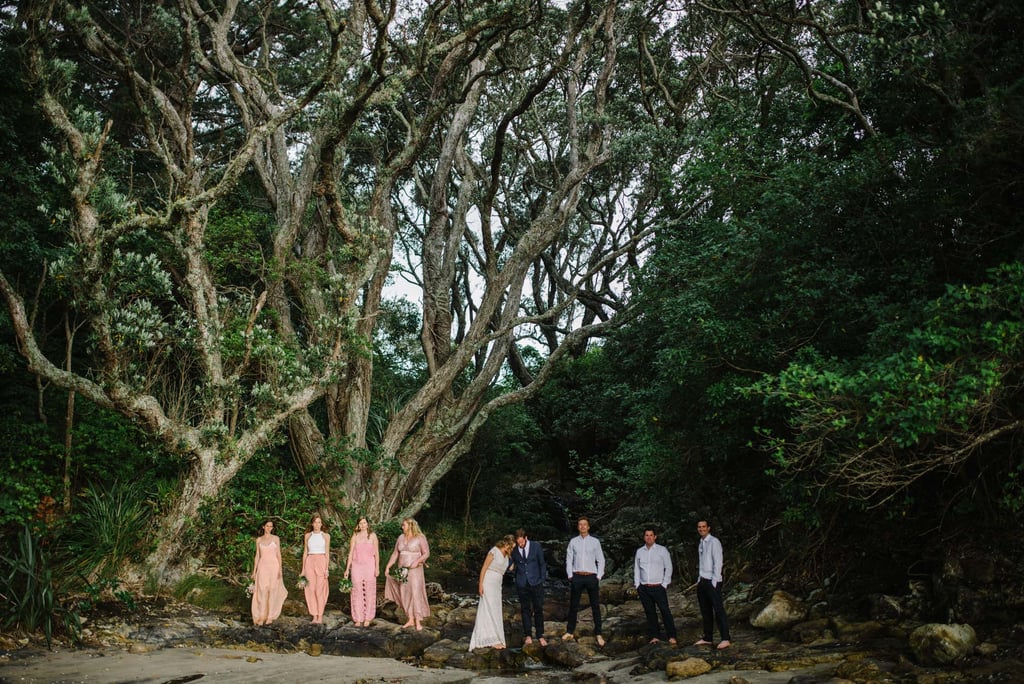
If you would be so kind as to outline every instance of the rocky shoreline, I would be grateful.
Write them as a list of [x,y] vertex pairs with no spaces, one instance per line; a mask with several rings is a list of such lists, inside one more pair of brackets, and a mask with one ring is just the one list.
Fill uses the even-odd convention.
[[[228,649],[259,654],[305,654],[303,664],[332,657],[383,659],[439,675],[438,682],[513,676],[550,681],[599,682],[688,680],[741,683],[746,682],[908,682],[919,683],[1024,681],[1024,623],[991,627],[929,623],[907,616],[897,609],[907,597],[874,597],[867,615],[831,612],[826,603],[777,591],[762,601],[749,600],[743,586],[729,593],[727,603],[732,620],[733,646],[723,651],[690,645],[699,635],[699,612],[691,592],[671,591],[670,600],[680,633],[679,646],[646,643],[643,611],[629,583],[607,580],[602,585],[605,646],[600,649],[592,635],[588,609],[581,612],[577,639],[566,642],[552,637],[545,648],[536,643],[524,645],[519,630],[518,604],[512,587],[505,588],[505,616],[509,649],[467,651],[476,609],[476,597],[442,592],[440,585],[431,585],[433,614],[422,631],[403,629],[393,604],[383,605],[369,629],[353,625],[336,595],[325,614],[325,625],[311,625],[301,602],[290,598],[283,616],[270,627],[255,628],[244,610],[205,611],[189,604],[158,599],[141,600],[134,612],[101,611],[84,625],[82,651],[112,648],[130,654],[150,654],[166,649]],[[7,676],[47,653],[30,639],[5,634],[2,644],[0,681],[24,681]],[[566,588],[556,581],[550,588],[546,605],[548,635],[557,637],[564,633],[567,598]]]

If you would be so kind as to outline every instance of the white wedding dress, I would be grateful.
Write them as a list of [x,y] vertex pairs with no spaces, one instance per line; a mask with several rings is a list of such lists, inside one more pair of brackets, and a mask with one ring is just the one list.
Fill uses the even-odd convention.
[[477,648],[505,645],[502,603],[502,581],[508,566],[508,560],[496,546],[490,550],[491,560],[483,578],[484,593],[480,600],[469,647],[470,651]]

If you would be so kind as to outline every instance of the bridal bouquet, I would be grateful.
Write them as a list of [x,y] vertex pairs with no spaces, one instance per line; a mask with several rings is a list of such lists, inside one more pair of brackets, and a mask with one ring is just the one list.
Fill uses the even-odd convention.
[[339,583],[338,589],[343,593],[350,593],[353,587],[353,583],[351,579],[343,578]]
[[307,578],[303,575],[304,576],[299,576],[296,582],[295,589],[305,589],[309,583]]
[[401,566],[394,565],[389,573],[392,579],[399,583],[406,583],[408,580],[408,574],[409,568]]
[[245,591],[247,598],[251,598],[253,595],[255,590],[255,586],[254,582],[251,582],[246,586]]

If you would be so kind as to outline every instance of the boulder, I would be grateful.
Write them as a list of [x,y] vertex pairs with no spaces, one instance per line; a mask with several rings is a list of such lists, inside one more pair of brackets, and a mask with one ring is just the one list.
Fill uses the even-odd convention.
[[499,670],[517,671],[523,667],[525,656],[521,651],[510,649],[479,648],[473,651],[468,650],[468,642],[464,640],[456,641],[449,639],[441,639],[425,649],[419,664],[430,667],[454,667],[478,671]]
[[792,626],[790,630],[796,641],[805,644],[834,640],[834,634],[831,628],[830,621],[826,618],[818,619],[798,623]]
[[859,642],[886,634],[886,627],[875,620],[859,621],[851,621],[842,616],[835,616],[829,621],[833,632],[840,640],[851,642]]
[[909,638],[910,646],[918,662],[923,665],[946,665],[972,652],[978,642],[975,630],[968,624],[949,624],[929,623],[919,627],[912,632]]
[[750,623],[753,627],[772,630],[783,629],[805,620],[809,614],[805,605],[800,600],[784,591],[779,590],[774,592],[768,604],[751,616]]
[[596,652],[582,644],[579,640],[565,641],[555,639],[549,641],[549,645],[545,651],[545,659],[552,664],[568,668],[576,668],[587,662]]
[[878,621],[895,621],[901,619],[907,612],[904,598],[885,594],[873,594],[867,597],[869,608],[869,613],[872,619]]
[[666,674],[669,679],[694,677],[709,672],[712,668],[711,664],[701,658],[690,657],[683,660],[669,662],[666,666]]
[[425,649],[440,639],[440,633],[436,630],[425,627],[422,631],[401,629],[394,632],[391,636],[388,643],[389,655],[397,659],[421,656]]

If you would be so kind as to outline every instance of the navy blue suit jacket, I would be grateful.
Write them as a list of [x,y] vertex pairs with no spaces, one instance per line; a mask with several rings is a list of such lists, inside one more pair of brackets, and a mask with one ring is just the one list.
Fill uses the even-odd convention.
[[521,550],[518,545],[514,546],[510,558],[511,562],[515,567],[515,579],[517,587],[534,586],[545,583],[547,576],[547,566],[541,546],[538,542],[527,540],[527,558],[524,560]]

